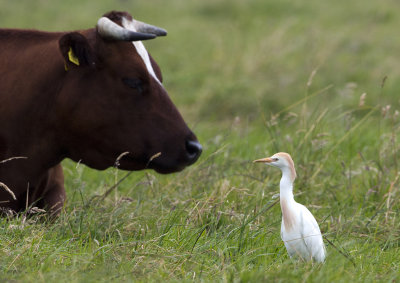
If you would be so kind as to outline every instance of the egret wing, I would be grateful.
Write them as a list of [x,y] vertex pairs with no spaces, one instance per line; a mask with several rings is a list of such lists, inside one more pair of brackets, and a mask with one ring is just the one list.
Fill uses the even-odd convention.
[[301,205],[301,216],[303,225],[301,231],[302,236],[311,256],[316,260],[320,262],[324,261],[325,255],[325,248],[320,230],[320,229],[316,220],[309,210],[305,206]]

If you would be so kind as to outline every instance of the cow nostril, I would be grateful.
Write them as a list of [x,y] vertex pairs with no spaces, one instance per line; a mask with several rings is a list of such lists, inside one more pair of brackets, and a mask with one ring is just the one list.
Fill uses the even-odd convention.
[[188,159],[192,162],[195,162],[201,154],[202,152],[202,147],[200,143],[196,141],[191,140],[187,140],[186,143],[186,147],[187,155]]

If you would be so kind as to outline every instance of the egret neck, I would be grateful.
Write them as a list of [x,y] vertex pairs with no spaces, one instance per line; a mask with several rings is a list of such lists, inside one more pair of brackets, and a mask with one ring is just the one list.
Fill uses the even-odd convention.
[[282,199],[284,199],[288,201],[289,202],[294,202],[293,189],[293,182],[295,178],[295,175],[294,168],[282,168],[282,176],[280,182],[280,198],[282,203]]
[[287,168],[283,168],[282,173],[282,177],[280,181],[280,202],[282,214],[284,225],[287,230],[291,230],[291,229],[295,223],[295,214],[292,210],[295,202],[293,192],[293,185],[292,171]]

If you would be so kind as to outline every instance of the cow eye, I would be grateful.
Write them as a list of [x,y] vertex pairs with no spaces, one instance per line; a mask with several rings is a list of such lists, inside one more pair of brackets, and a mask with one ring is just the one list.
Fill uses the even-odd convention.
[[124,84],[131,88],[135,89],[141,93],[144,91],[143,83],[142,80],[135,78],[123,78],[122,80]]

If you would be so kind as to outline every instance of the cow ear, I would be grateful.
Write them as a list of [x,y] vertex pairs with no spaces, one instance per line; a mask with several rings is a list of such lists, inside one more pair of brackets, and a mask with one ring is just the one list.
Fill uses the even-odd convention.
[[65,64],[65,69],[68,70],[72,68],[80,67],[85,66],[95,66],[95,57],[93,52],[86,38],[81,34],[77,32],[72,32],[66,34],[60,38],[59,42],[59,46],[61,53],[64,58]]

